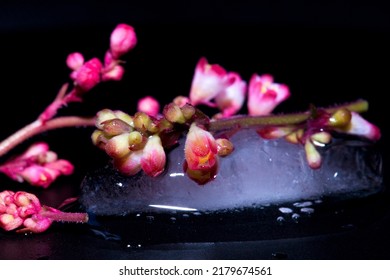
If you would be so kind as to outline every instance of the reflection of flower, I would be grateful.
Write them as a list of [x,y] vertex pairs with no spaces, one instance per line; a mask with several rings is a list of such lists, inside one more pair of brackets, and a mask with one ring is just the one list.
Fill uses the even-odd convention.
[[249,84],[248,103],[248,107],[249,115],[256,116],[266,115],[272,112],[275,107],[281,102],[287,99],[290,95],[289,89],[286,85],[274,83],[273,81],[273,77],[269,75],[265,75],[259,76],[256,74],[254,74],[251,79]]
[[49,150],[49,146],[45,143],[35,143],[21,155],[7,162],[0,167],[0,171],[14,180],[21,182],[26,181],[32,185],[47,188],[55,179],[61,175],[69,175],[73,173],[73,166],[69,161],[60,159],[57,158],[57,154]]

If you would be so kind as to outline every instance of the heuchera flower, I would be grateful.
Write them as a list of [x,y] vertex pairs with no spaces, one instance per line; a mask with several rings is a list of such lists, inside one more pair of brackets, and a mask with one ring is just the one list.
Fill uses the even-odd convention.
[[154,136],[150,136],[143,150],[141,161],[141,166],[144,172],[151,177],[155,177],[161,174],[164,170],[166,161],[166,157],[164,149],[163,149],[160,137],[156,135],[152,135]]
[[355,112],[351,112],[352,117],[349,124],[344,128],[338,129],[338,131],[359,136],[365,137],[371,140],[376,141],[380,139],[381,135],[380,129],[378,127],[364,119],[361,115]]
[[49,150],[49,146],[45,143],[36,143],[26,150],[24,154],[10,160],[1,166],[0,167],[0,171],[12,179],[19,182],[28,181],[31,185],[46,188],[61,175],[69,175],[73,173],[74,167],[70,162],[66,160],[58,159],[57,154]]
[[255,116],[266,115],[272,112],[277,105],[288,98],[290,95],[289,89],[286,85],[274,83],[272,75],[264,75],[260,76],[256,74],[254,74],[251,79],[249,84],[248,101],[248,107],[249,115]]
[[207,58],[202,57],[197,64],[195,69],[195,73],[193,79],[190,92],[190,100],[192,105],[205,104],[210,105],[210,100],[216,97],[220,93],[224,90],[236,80],[232,77],[228,77],[226,70],[220,66],[216,64],[209,64],[206,59]]
[[138,101],[138,104],[137,109],[139,112],[143,112],[151,116],[156,117],[158,114],[160,110],[160,106],[158,101],[157,100],[150,96],[146,96]]
[[73,76],[74,76],[74,80],[76,87],[82,91],[82,92],[86,92],[90,90],[98,84],[101,80],[102,63],[101,63],[99,59],[95,58],[92,58],[92,59],[88,61],[84,64],[77,70]]
[[26,232],[41,233],[49,228],[53,221],[85,222],[89,219],[86,213],[65,213],[53,208],[41,205],[39,199],[34,195],[30,193],[20,191],[16,193],[11,191],[6,190],[1,192],[0,193],[0,228],[9,231],[17,229],[18,232]]
[[78,52],[73,53],[69,54],[66,60],[66,63],[69,68],[75,71],[79,69],[84,63],[84,58],[82,54]]
[[126,24],[118,24],[112,33],[110,39],[110,50],[114,59],[118,59],[118,58],[126,53],[130,50],[136,45],[137,41],[136,35],[133,27],[130,26]]
[[217,162],[217,154],[218,152],[216,140],[214,138],[211,133],[199,127],[194,123],[191,126],[186,139],[184,151],[185,151],[185,159],[187,163],[189,169],[194,170],[207,170],[212,168]]
[[239,74],[232,72],[227,74],[227,78],[229,81],[233,81],[231,85],[227,87],[220,93],[215,97],[215,99],[217,106],[222,112],[223,117],[229,117],[237,113],[241,108],[244,102],[246,94],[246,82],[242,80]]

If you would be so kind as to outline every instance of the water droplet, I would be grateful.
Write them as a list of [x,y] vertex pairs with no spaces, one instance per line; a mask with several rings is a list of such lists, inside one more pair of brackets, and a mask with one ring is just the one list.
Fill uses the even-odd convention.
[[311,206],[313,203],[310,201],[307,201],[303,202],[297,202],[293,204],[293,206],[298,208]]
[[315,210],[312,208],[306,207],[304,207],[299,210],[303,213],[310,214],[314,213]]
[[293,215],[291,216],[295,223],[296,222],[297,223],[300,217],[300,215],[296,213],[293,213],[295,214],[291,214]]
[[176,218],[175,217],[171,217],[170,220],[173,224],[174,223],[176,222]]
[[189,215],[187,214],[183,214],[182,217],[187,218],[189,218]]
[[321,199],[318,199],[314,201],[316,204],[319,204],[323,202]]
[[279,224],[283,224],[285,221],[284,217],[280,216],[279,217],[278,216],[276,220]]
[[199,212],[193,212],[192,214],[196,216],[198,216],[203,215]]
[[281,212],[284,214],[288,214],[293,212],[293,210],[289,208],[285,207],[280,207],[279,210]]
[[152,223],[154,220],[155,219],[154,216],[147,216],[145,217],[147,222],[150,223]]

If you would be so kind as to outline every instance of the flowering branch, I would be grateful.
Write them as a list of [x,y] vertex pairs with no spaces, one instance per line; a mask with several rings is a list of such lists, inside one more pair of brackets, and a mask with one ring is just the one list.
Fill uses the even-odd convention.
[[[251,116],[239,116],[232,118],[228,118],[220,119],[210,122],[208,129],[211,131],[217,131],[231,129],[236,127],[243,128],[254,128],[264,126],[292,125],[301,123],[307,121],[311,116],[311,112],[300,113],[279,115]],[[329,113],[333,113],[340,109],[344,108],[350,111],[360,113],[364,112],[368,110],[368,102],[364,100],[359,100],[354,102],[339,106],[323,109]]]
[[7,138],[0,142],[0,156],[3,156],[15,147],[35,135],[37,135],[47,131],[60,128],[71,127],[77,127],[94,126],[95,122],[93,117],[86,118],[82,117],[74,116],[68,116],[64,117],[60,117],[47,121],[43,123],[42,120],[38,119],[24,127],[19,130]]
[[[46,131],[53,129],[68,127],[85,126],[92,126],[95,122],[94,117],[87,118],[75,116],[61,117],[55,117],[60,108],[73,102],[81,102],[83,95],[91,90],[101,82],[112,80],[116,81],[121,80],[124,72],[120,58],[135,46],[137,41],[133,27],[124,24],[119,24],[112,33],[110,39],[110,47],[105,55],[103,64],[97,57],[85,62],[82,54],[76,52],[69,55],[66,60],[66,64],[72,70],[70,77],[73,81],[73,88],[68,91],[69,83],[63,85],[54,99],[39,116],[36,120],[22,128],[4,140],[0,142],[0,157],[6,154],[12,149],[29,138]],[[28,151],[23,155],[9,161],[0,166],[0,172],[2,172],[11,178],[20,182],[25,180],[33,185],[47,187],[61,174],[69,175],[73,172],[73,167],[68,161],[61,161],[62,163],[66,162],[66,168],[61,164],[52,164],[54,160],[48,161],[42,159],[48,151],[48,146],[44,149],[39,150],[32,158],[27,157]]]

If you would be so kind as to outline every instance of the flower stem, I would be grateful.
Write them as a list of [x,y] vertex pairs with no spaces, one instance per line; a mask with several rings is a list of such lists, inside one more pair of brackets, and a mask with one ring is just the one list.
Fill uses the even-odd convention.
[[[224,130],[231,129],[235,127],[245,128],[258,127],[272,125],[292,125],[301,123],[307,120],[311,116],[311,112],[304,112],[302,113],[298,113],[279,115],[255,116],[240,116],[229,118],[224,119],[220,119],[210,122],[209,127],[209,131],[219,131]],[[342,105],[323,109],[329,113],[333,113],[340,109],[344,108],[354,112],[360,113],[368,110],[368,102],[364,100],[356,100],[358,101]]]
[[0,142],[0,156],[4,155],[16,146],[33,136],[49,130],[60,128],[68,127],[85,126],[95,126],[95,118],[93,117],[85,118],[73,116],[68,116],[66,117],[60,117],[44,122],[38,119],[24,127],[19,130],[4,140]]
[[88,222],[88,214],[86,213],[70,213],[59,211],[54,211],[56,212],[50,211],[43,211],[39,214],[54,221],[71,222],[81,223],[85,223]]

